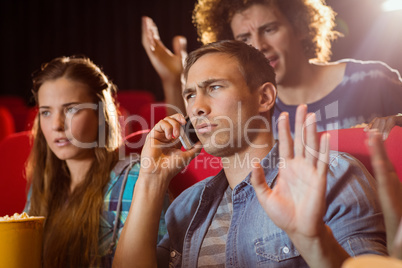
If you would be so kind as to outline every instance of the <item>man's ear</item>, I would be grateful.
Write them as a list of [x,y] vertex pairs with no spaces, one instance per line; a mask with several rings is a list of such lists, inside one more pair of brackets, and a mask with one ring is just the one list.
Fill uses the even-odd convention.
[[267,82],[262,85],[259,88],[260,101],[259,102],[259,112],[262,113],[266,112],[272,109],[273,109],[275,102],[277,94],[277,91],[275,87],[272,83],[268,82]]

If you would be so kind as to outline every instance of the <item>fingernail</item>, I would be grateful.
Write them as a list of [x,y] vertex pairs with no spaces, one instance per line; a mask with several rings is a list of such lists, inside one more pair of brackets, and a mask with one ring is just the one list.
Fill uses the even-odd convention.
[[278,120],[282,120],[285,119],[288,115],[288,113],[286,112],[282,112],[279,117]]

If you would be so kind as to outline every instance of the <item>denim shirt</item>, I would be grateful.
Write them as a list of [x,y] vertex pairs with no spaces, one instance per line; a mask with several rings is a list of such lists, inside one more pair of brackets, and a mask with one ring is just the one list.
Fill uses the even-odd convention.
[[[327,177],[327,191],[326,196],[327,210],[323,220],[331,229],[335,237],[342,247],[352,256],[369,253],[378,254],[386,254],[385,229],[375,186],[375,181],[362,164],[346,153],[331,152],[329,169]],[[267,215],[259,203],[250,182],[250,173],[244,180],[233,189],[233,211],[231,223],[228,233],[226,248],[226,267],[309,267],[306,263],[285,232],[276,226]],[[190,187],[174,200],[166,213],[166,220],[168,232],[158,246],[158,262],[167,264],[169,259],[169,267],[197,267],[198,257],[202,243],[228,183],[223,171],[214,177],[210,177]],[[277,143],[272,150],[261,162],[269,186],[274,187],[278,171],[277,165],[279,161]]]

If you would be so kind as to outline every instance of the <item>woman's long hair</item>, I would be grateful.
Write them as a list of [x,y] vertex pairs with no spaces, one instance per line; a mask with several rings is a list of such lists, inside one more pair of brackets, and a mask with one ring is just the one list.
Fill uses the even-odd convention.
[[118,159],[117,149],[121,140],[116,107],[113,98],[116,92],[116,88],[96,65],[87,58],[59,57],[43,65],[39,71],[33,74],[33,94],[38,104],[37,94],[40,88],[45,82],[54,80],[63,77],[67,79],[87,85],[94,100],[98,106],[99,111],[98,146],[94,150],[94,160],[84,180],[70,194],[70,186],[71,178],[65,161],[58,159],[48,146],[40,126],[40,115],[36,117],[32,132],[33,136],[33,148],[29,157],[27,167],[27,177],[31,184],[32,192],[29,211],[30,215],[45,216],[43,255],[44,267],[89,267],[98,263],[100,253],[98,251],[100,216],[103,210],[104,196],[110,177],[110,173]]

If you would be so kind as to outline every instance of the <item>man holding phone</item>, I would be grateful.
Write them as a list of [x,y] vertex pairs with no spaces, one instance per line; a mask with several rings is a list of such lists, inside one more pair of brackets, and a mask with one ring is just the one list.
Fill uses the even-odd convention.
[[[187,112],[194,125],[200,142],[195,147],[182,152],[175,141],[180,134],[181,126],[186,124],[185,118],[179,114],[168,117],[158,123],[150,133],[144,146],[141,158],[142,164],[128,218],[120,238],[113,267],[256,267],[260,266],[279,267],[340,267],[343,261],[350,256],[369,253],[386,254],[384,223],[376,195],[374,179],[349,155],[329,153],[328,135],[324,135],[318,141],[314,114],[307,114],[307,106],[301,105],[297,110],[295,128],[295,141],[291,138],[288,113],[282,113],[279,122],[279,142],[274,140],[270,121],[276,96],[275,75],[269,63],[259,51],[239,41],[223,41],[207,45],[191,53],[187,59],[184,74],[186,85],[183,91]],[[156,236],[163,197],[170,181],[183,167],[180,163],[185,163],[200,151],[199,144],[210,154],[222,158],[223,170],[215,176],[204,180],[189,188],[173,201],[166,215],[168,233],[157,247]]]
[[193,125],[189,117],[187,116],[185,117],[186,123],[186,124],[181,127],[180,135],[179,138],[183,146],[186,150],[188,150],[194,147],[195,145],[199,140]]

